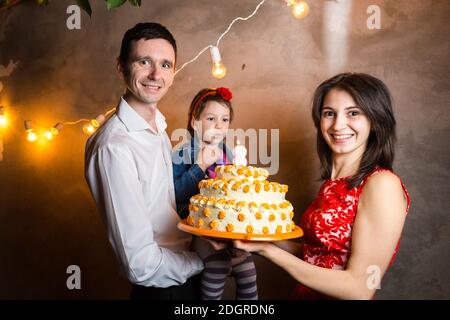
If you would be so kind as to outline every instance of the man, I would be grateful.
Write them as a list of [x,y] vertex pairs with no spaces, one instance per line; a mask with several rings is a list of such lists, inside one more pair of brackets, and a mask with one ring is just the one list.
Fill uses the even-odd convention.
[[133,284],[131,299],[195,299],[199,297],[199,274],[203,268],[202,260],[193,252],[188,251],[192,236],[177,229],[177,223],[181,220],[176,211],[171,160],[171,145],[165,130],[167,126],[164,118],[157,108],[158,102],[166,93],[173,82],[176,56],[176,43],[171,33],[162,25],[155,23],[140,23],[126,32],[122,41],[120,56],[117,62],[117,68],[126,85],[126,91],[119,104],[116,113],[87,141],[85,159],[85,173],[88,184],[107,228],[108,238],[119,261],[124,274]]

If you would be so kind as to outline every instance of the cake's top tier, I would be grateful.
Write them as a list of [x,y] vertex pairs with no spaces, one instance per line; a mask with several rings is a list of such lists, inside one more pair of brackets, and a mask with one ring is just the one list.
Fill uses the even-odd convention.
[[200,194],[206,197],[213,198],[248,202],[253,202],[257,204],[266,203],[277,203],[285,201],[285,196],[288,190],[288,186],[280,184],[276,182],[269,182],[267,178],[269,174],[266,169],[247,166],[224,165],[216,167],[217,176],[213,179],[205,179],[199,182],[198,186],[200,190]]
[[269,174],[267,170],[263,168],[258,168],[250,166],[223,165],[215,167],[215,169],[218,179],[229,180],[237,180],[239,181],[245,179],[249,181],[257,180],[264,181],[268,178]]

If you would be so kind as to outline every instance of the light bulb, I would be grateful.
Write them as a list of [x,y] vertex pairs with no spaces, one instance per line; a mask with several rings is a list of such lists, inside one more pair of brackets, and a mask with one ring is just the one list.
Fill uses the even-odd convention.
[[219,79],[223,78],[226,74],[226,69],[223,63],[222,64],[220,53],[218,47],[212,46],[211,46],[210,50],[212,61],[212,74],[215,78]]
[[7,125],[7,120],[5,116],[4,115],[0,115],[0,127],[6,127]]
[[95,131],[95,127],[91,125],[88,125],[87,130],[89,133],[93,133]]
[[54,139],[53,138],[53,133],[49,130],[50,131],[47,131],[44,133],[44,137],[48,140]]
[[91,125],[96,128],[97,128],[101,125],[100,124],[96,119],[92,119],[91,121]]
[[37,140],[37,136],[35,132],[33,130],[33,121],[29,120],[25,120],[27,121],[24,121],[24,126],[27,133],[27,140],[31,142],[35,142]]
[[214,62],[212,69],[212,74],[215,78],[219,79],[223,78],[226,74],[226,69],[224,65],[220,61],[215,63]]
[[95,119],[93,119],[88,123],[83,126],[83,132],[84,132],[89,135],[90,135],[95,132],[106,119],[106,118],[103,114],[99,114]]
[[97,130],[96,129],[100,127],[101,124],[105,121],[106,117],[102,114],[99,114],[94,120],[93,118],[87,126],[86,124],[84,129],[83,127],[83,131],[84,131],[89,134],[90,134]]
[[288,5],[292,7],[292,12],[295,18],[300,19],[301,19],[307,16],[309,12],[309,8],[308,4],[304,1],[291,1]]
[[5,115],[5,107],[1,106],[0,106],[0,127],[6,127],[8,123],[7,119]]
[[83,132],[84,132],[89,135],[90,135],[95,132],[96,128],[95,130],[95,127],[90,123],[83,125]]
[[58,122],[55,126],[50,129],[50,133],[54,136],[56,136],[62,128],[63,127],[63,123]]
[[27,130],[28,134],[27,135],[27,140],[30,142],[35,142],[37,140],[37,136],[35,132],[34,133],[32,129]]

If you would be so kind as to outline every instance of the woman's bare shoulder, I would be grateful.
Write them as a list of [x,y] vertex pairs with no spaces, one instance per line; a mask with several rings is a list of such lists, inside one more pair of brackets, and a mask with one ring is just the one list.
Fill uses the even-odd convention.
[[377,207],[384,206],[390,206],[395,203],[401,206],[406,206],[406,199],[400,178],[391,171],[386,170],[384,171],[377,172],[369,177],[366,182],[361,194],[361,201],[366,204],[376,204]]
[[367,178],[365,189],[368,187],[369,188],[383,188],[381,187],[390,188],[398,188],[402,189],[402,187],[400,179],[397,175],[392,172],[388,170],[382,170],[384,171],[380,171],[376,172]]

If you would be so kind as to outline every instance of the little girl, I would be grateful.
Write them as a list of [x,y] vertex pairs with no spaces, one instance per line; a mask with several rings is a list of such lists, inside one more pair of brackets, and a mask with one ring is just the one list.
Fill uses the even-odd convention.
[[[233,117],[233,109],[231,104],[232,92],[227,88],[215,88],[206,88],[199,91],[191,103],[189,111],[187,128],[190,134],[190,141],[173,152],[173,172],[177,209],[182,219],[188,216],[189,199],[199,192],[198,184],[202,179],[215,177],[215,166],[223,164],[231,164],[232,156],[223,141]],[[202,277],[201,288],[203,300],[216,300],[221,299],[224,290],[226,279],[229,274],[233,275],[236,281],[236,299],[258,300],[255,266],[252,255],[239,249],[231,248],[215,251],[203,238],[193,237],[194,247],[203,252],[198,254],[204,259],[205,268]]]

